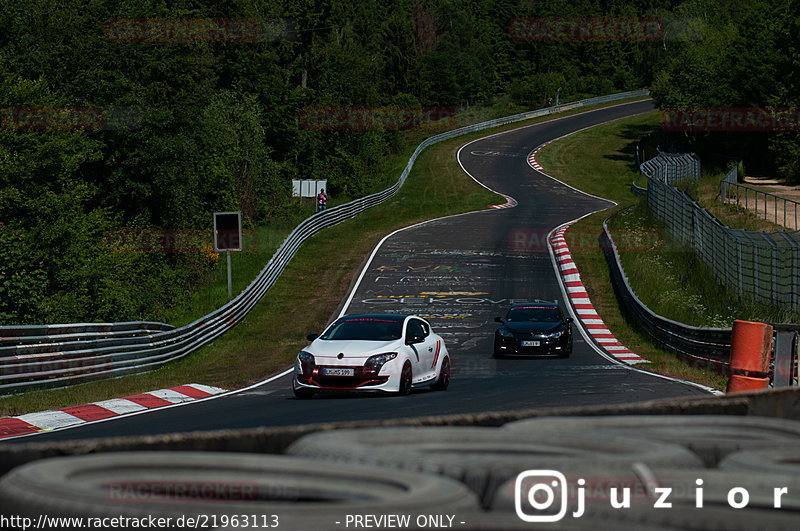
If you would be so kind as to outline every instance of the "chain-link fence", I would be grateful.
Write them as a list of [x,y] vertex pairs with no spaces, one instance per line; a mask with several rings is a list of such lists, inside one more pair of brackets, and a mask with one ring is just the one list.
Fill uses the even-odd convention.
[[667,229],[674,238],[693,249],[714,272],[718,279],[729,286],[736,288],[742,296],[762,302],[789,305],[796,312],[800,303],[800,232],[754,232],[730,228],[722,224],[697,203],[687,194],[669,185],[685,178],[698,178],[700,174],[700,162],[694,155],[688,154],[677,155],[661,153],[643,164],[641,168],[648,178],[647,202],[652,214],[666,225]]

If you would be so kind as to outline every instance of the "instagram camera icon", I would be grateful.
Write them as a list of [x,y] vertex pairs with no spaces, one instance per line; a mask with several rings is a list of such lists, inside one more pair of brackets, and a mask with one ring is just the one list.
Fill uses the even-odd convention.
[[[565,516],[567,508],[567,484],[566,477],[560,472],[553,470],[528,470],[519,474],[516,479],[514,496],[516,514],[522,520],[528,522],[558,522]],[[557,499],[560,505],[558,512],[554,514],[550,511]],[[531,508],[535,510],[526,512],[526,508]]]

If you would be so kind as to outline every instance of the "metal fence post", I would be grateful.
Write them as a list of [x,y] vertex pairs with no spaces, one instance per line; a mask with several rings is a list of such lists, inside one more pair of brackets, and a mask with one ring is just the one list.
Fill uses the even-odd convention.
[[740,232],[748,239],[752,246],[753,280],[753,292],[755,298],[760,298],[760,294],[759,290],[760,286],[759,279],[760,266],[758,252],[758,247],[750,234],[746,231]]
[[774,357],[773,387],[787,387],[793,384],[794,373],[793,369],[796,362],[796,357],[793,351],[797,336],[797,332],[778,331],[775,338]]
[[798,284],[800,283],[797,272],[800,271],[800,246],[797,241],[791,237],[785,232],[781,231],[780,233],[789,244],[791,246],[792,264],[792,268],[789,274],[790,277],[791,303],[795,309],[800,303],[800,288]]
[[765,235],[764,237],[770,245],[772,258],[772,301],[779,304],[781,298],[778,289],[777,281],[779,276],[778,271],[778,251],[776,242],[769,236]]
[[738,236],[736,237],[737,243],[738,277],[739,295],[745,292],[744,291],[743,258],[743,252],[744,252],[742,240]]

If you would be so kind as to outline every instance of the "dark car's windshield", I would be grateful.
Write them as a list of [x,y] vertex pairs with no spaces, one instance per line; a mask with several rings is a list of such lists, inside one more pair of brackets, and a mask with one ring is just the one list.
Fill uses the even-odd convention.
[[511,322],[557,322],[561,321],[561,315],[557,307],[529,306],[519,307],[510,309],[505,320]]
[[402,335],[403,318],[381,317],[352,317],[350,318],[341,318],[324,333],[320,338],[324,340],[357,340],[388,341],[399,339]]

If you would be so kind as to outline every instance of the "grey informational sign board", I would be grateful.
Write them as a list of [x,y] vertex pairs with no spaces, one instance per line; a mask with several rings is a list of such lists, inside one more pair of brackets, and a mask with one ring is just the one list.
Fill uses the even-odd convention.
[[214,212],[214,247],[215,251],[242,251],[241,212]]
[[316,197],[319,192],[324,189],[327,189],[327,180],[292,180],[293,190],[293,196],[298,197]]

